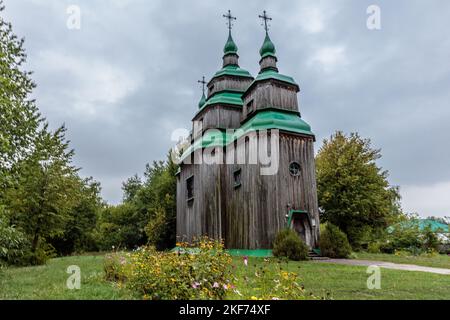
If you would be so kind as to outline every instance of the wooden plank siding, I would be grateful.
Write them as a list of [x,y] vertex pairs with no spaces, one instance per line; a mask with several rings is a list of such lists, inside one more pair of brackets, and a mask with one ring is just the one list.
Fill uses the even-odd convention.
[[[255,84],[254,90],[243,96],[243,110],[241,120],[244,121],[249,115],[251,113],[255,111],[267,108],[278,108],[294,112],[298,112],[298,108],[297,91],[295,87],[291,85],[287,85],[281,82],[273,80],[269,80]],[[253,100],[254,110],[249,110],[248,105]]]
[[[274,175],[264,176],[260,174],[261,164],[182,164],[181,172],[178,176],[177,191],[177,237],[181,240],[190,240],[195,236],[205,235],[217,239],[224,239],[226,248],[253,249],[265,249],[272,248],[272,243],[278,231],[286,227],[288,214],[290,209],[307,211],[316,222],[316,226],[312,228],[311,247],[317,247],[319,238],[319,218],[315,177],[313,137],[296,135],[288,133],[281,133],[279,144],[280,155],[278,173]],[[194,199],[188,203],[186,196],[186,180],[194,175]],[[301,166],[300,176],[295,177],[289,173],[289,164],[294,161],[298,162]],[[250,152],[257,152],[256,145],[248,142],[240,146],[245,148],[247,161]],[[234,171],[241,168],[241,185],[235,188]]]

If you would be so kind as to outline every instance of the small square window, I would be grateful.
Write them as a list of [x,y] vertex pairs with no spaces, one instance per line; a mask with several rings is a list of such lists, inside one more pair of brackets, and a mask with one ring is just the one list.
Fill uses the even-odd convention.
[[234,180],[234,188],[239,188],[241,185],[241,174],[242,170],[240,168],[236,170],[235,170],[233,174]]
[[194,177],[192,176],[186,180],[186,193],[187,201],[189,201],[193,200],[194,196]]

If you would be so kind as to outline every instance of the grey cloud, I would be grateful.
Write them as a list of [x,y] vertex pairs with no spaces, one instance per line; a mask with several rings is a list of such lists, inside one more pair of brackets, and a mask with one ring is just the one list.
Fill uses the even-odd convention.
[[[233,34],[239,48],[241,66],[255,75],[258,70],[259,49],[264,35],[257,16],[264,8],[273,16],[271,37],[277,47],[280,71],[294,77],[301,86],[300,106],[303,117],[311,124],[318,139],[317,150],[323,139],[338,129],[348,132],[357,131],[373,140],[374,146],[383,149],[382,166],[390,171],[392,184],[401,185],[425,188],[438,184],[447,186],[450,179],[448,137],[450,86],[450,40],[448,36],[450,3],[443,1],[377,1],[382,11],[382,31],[369,31],[366,27],[366,9],[372,1],[240,1],[221,2],[217,1],[58,1],[6,0],[6,14],[19,36],[25,36],[30,68],[34,70],[38,88],[35,94],[42,111],[54,126],[66,123],[72,144],[76,149],[76,163],[83,167],[82,174],[93,176],[103,183],[104,197],[113,203],[121,200],[120,182],[132,174],[142,172],[146,163],[156,159],[163,159],[172,144],[170,137],[172,130],[182,127],[189,128],[191,119],[196,110],[201,91],[196,82],[202,75],[209,77],[219,68],[227,31],[221,15],[229,8],[238,17]],[[45,63],[41,55],[46,52],[56,53],[86,68],[86,77],[58,64]],[[65,27],[66,7],[74,2],[82,8],[82,30],[70,31]],[[119,96],[115,86],[107,87],[103,69],[111,67],[112,82],[126,86],[128,77],[136,82],[134,87]],[[94,94],[91,103],[95,111],[91,115],[79,105],[87,102],[86,92],[92,85]],[[118,95],[114,101],[108,101],[101,93],[102,89]],[[94,99],[97,88],[101,99]],[[125,76],[115,79],[116,74]]]

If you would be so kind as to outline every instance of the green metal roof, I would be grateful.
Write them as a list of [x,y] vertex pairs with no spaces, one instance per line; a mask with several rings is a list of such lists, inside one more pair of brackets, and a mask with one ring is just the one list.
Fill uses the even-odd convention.
[[236,54],[238,50],[238,48],[237,46],[232,38],[232,37],[230,32],[226,43],[223,50],[225,55],[230,54]]
[[267,32],[262,46],[260,50],[260,54],[262,58],[266,57],[267,56],[271,56],[275,57],[276,51],[275,47],[269,36]]
[[236,65],[228,65],[221,69],[222,70],[217,71],[213,77],[213,79],[220,76],[227,75],[241,77],[253,78],[251,74],[246,70],[243,69]]
[[269,69],[257,74],[259,75],[255,78],[254,82],[261,81],[269,79],[274,79],[292,84],[298,86],[298,85],[292,77],[281,74],[273,70]]
[[407,228],[419,228],[420,231],[424,231],[425,229],[429,227],[433,232],[438,233],[448,233],[450,232],[448,224],[444,224],[434,220],[430,219],[413,219],[415,220],[404,221],[406,222],[401,222],[395,225],[388,227],[387,232],[392,233],[397,227],[409,229]]
[[207,99],[198,112],[211,105],[218,104],[236,105],[237,106],[242,107],[243,103],[242,98],[241,100],[242,94],[242,92],[236,91],[222,91],[216,93],[212,96]]
[[254,116],[242,125],[241,127],[246,133],[252,131],[258,130],[273,129],[277,129],[291,132],[301,134],[310,135],[314,135],[311,130],[310,125],[303,120],[299,115],[292,113],[283,112],[271,109],[270,110],[260,111]]
[[260,111],[242,125],[239,131],[235,131],[235,134],[230,134],[219,129],[207,130],[203,136],[203,139],[198,139],[185,151],[181,157],[181,160],[185,159],[189,154],[200,148],[215,147],[223,147],[245,135],[251,132],[259,130],[277,129],[294,133],[314,136],[310,126],[297,114],[279,111],[273,109]]

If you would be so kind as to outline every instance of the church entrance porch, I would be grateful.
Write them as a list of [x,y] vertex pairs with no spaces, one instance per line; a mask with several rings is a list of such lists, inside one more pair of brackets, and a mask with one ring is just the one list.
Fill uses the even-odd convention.
[[310,221],[309,215],[306,211],[298,210],[290,210],[288,216],[287,227],[294,230],[308,247],[311,248],[313,247],[312,231],[312,227]]

